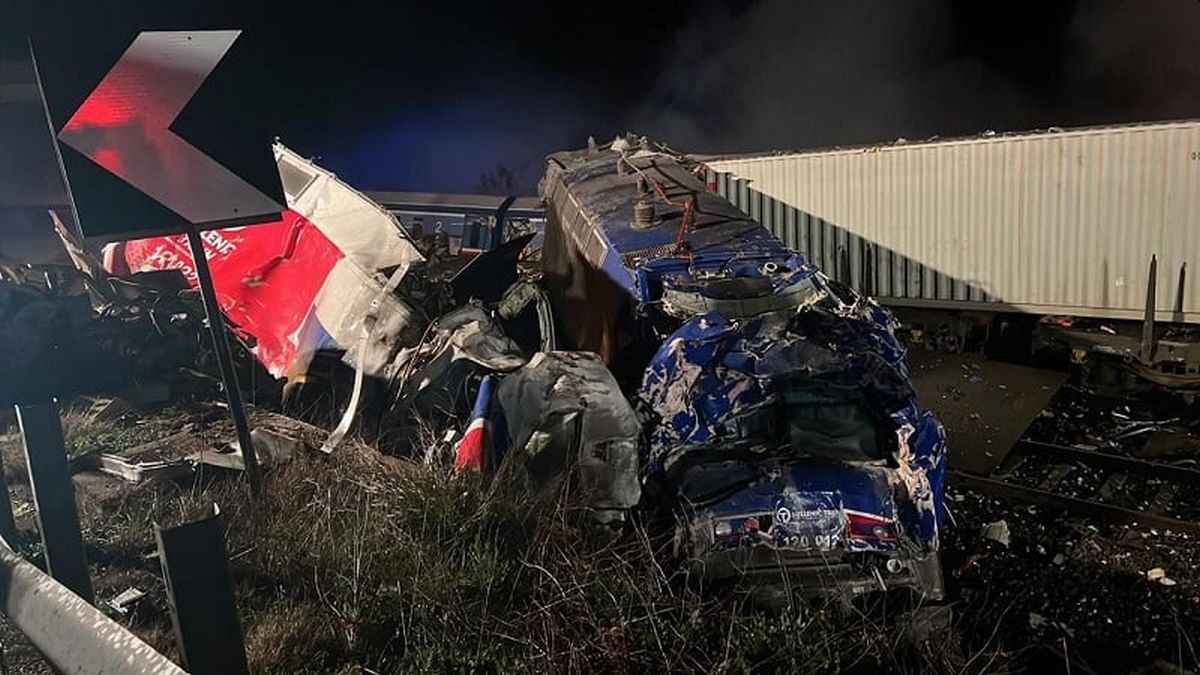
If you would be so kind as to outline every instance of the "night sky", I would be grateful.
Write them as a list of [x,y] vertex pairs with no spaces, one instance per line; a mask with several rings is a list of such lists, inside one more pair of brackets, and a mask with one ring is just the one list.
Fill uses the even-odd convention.
[[[50,25],[74,41],[99,32],[131,35],[139,28],[244,28],[247,32],[228,65],[259,86],[212,93],[230,101],[222,111],[239,110],[302,154],[312,155],[360,188],[473,192],[484,171],[501,164],[515,172],[518,192],[533,193],[545,154],[631,129],[694,152],[745,152],[1036,128],[1200,116],[1200,3],[1195,0],[1010,1],[934,0],[839,2],[797,0],[545,2],[326,3],[317,11],[305,3],[96,2],[20,1],[37,27]],[[0,125],[12,115],[12,87],[0,90]]]

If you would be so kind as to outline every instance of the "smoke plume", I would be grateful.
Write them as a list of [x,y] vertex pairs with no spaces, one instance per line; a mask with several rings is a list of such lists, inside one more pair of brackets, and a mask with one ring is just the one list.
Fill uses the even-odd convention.
[[1200,116],[1200,3],[1193,0],[996,2],[953,0],[870,1],[839,3],[805,0],[761,0],[738,12],[712,5],[671,41],[671,53],[651,90],[629,116],[630,126],[687,150],[721,152],[758,151],[970,134],[989,129],[999,131],[1181,118]]

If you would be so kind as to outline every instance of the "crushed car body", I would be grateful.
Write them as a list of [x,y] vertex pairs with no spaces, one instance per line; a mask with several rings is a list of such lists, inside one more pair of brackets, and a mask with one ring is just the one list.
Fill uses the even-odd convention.
[[872,300],[830,279],[718,195],[708,191],[685,159],[633,136],[604,147],[551,155],[541,189],[549,210],[543,260],[546,283],[574,347],[601,353],[645,415],[647,429],[645,482],[660,485],[676,502],[679,548],[704,575],[720,579],[784,571],[811,592],[911,587],[934,599],[943,595],[937,535],[942,521],[946,442],[940,422],[916,401],[892,315]]

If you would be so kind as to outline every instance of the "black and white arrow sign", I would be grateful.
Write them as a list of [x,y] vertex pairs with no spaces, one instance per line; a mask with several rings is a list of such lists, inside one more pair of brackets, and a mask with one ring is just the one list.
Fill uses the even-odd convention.
[[[97,25],[96,21],[62,22],[48,10],[31,23],[30,38],[39,87],[49,122],[47,144],[59,148],[59,159],[82,234],[98,242],[185,232],[190,226],[205,229],[278,220],[284,199],[270,143],[287,119],[286,94],[267,65],[276,46],[262,36],[234,30],[145,30],[141,27]],[[147,17],[144,26],[163,25],[161,18]]]
[[[171,131],[171,124],[236,40],[241,31],[166,31],[141,33],[105,77],[80,106],[59,133],[60,140],[191,223],[201,225],[232,221],[244,222],[260,215],[277,214],[281,208],[276,202]],[[259,151],[267,153],[266,143]]]

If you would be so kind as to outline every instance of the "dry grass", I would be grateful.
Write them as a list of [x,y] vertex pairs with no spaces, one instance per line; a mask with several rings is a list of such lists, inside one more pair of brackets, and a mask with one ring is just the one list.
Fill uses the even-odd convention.
[[262,499],[251,500],[243,480],[200,476],[194,484],[144,486],[89,498],[82,512],[98,598],[105,599],[134,584],[151,595],[127,622],[158,648],[174,654],[154,547],[153,524],[169,525],[199,516],[215,501],[227,515],[229,549],[250,663],[256,672],[827,672],[862,671],[959,672],[961,661],[905,642],[880,614],[795,603],[783,610],[760,611],[742,596],[705,590],[669,563],[668,547],[651,527],[633,523],[620,533],[597,529],[561,495],[525,495],[500,476],[488,484],[477,477],[454,477],[444,467],[386,457],[360,444],[348,443],[331,456],[308,455],[269,474]]

